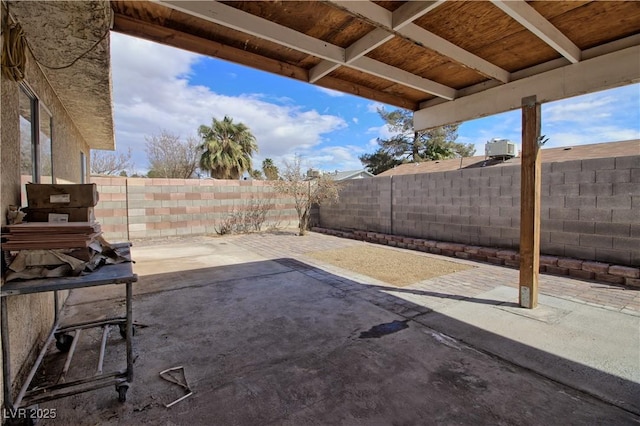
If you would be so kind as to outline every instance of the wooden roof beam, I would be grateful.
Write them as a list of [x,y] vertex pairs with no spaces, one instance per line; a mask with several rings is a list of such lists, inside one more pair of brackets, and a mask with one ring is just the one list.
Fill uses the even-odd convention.
[[179,11],[244,33],[249,34],[310,55],[336,62],[343,62],[345,57],[344,49],[278,24],[215,1],[154,0],[159,4]]
[[640,44],[559,68],[537,74],[450,101],[420,109],[414,113],[414,129],[422,130],[496,114],[520,108],[522,98],[535,94],[539,101],[543,103],[640,82],[640,69],[637,64],[640,56]]
[[428,13],[445,2],[445,0],[430,1],[418,0],[414,0],[406,3],[397,9],[392,14],[392,23],[391,28],[394,30],[398,30],[411,23],[416,19]]
[[[503,69],[465,50],[443,38],[408,21],[407,17],[412,15],[418,17],[415,5],[411,2],[405,4],[392,13],[388,10],[369,1],[354,1],[330,0],[330,2],[356,16],[360,16],[378,27],[391,31],[404,38],[447,57],[464,66],[470,68],[487,77],[505,83],[510,81],[510,73]],[[426,13],[444,2],[414,2],[423,6],[422,11]],[[398,26],[392,27],[397,20]],[[405,17],[404,22],[400,17]]]
[[558,52],[572,63],[578,63],[581,59],[581,50],[558,29],[532,7],[527,4],[524,0],[491,0],[493,4],[522,25]]
[[[363,56],[395,36],[384,29],[377,28],[355,42],[345,49],[345,59],[344,63],[349,63]],[[309,73],[309,82],[314,83],[344,64],[324,60],[311,69]]]
[[[159,4],[244,33],[252,35],[325,60],[338,65],[344,65],[385,79],[403,85],[449,100],[455,99],[457,90],[415,75],[372,59],[360,57],[349,63],[346,62],[346,49],[309,36],[305,34],[215,1],[204,2],[200,1],[160,0],[154,0]],[[314,70],[314,78],[330,69],[334,65],[323,63],[323,68]]]
[[[350,46],[346,48],[345,59],[345,63],[349,63],[365,55],[369,52],[393,38],[394,34],[382,28],[377,28],[358,40]],[[432,10],[446,0],[440,0],[438,1],[411,1],[405,4],[395,11],[391,16],[391,20],[393,28],[400,28]],[[312,84],[322,78],[341,66],[341,64],[324,60],[309,71],[310,78],[309,80]],[[390,19],[387,13],[384,18],[386,20]]]

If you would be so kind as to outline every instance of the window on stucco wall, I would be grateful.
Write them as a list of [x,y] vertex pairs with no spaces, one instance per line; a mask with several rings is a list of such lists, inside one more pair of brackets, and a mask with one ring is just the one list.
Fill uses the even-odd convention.
[[31,89],[25,85],[21,85],[19,97],[20,117],[20,164],[22,205],[26,205],[26,197],[25,184],[29,182],[38,183],[55,183],[54,168],[52,158],[52,116],[48,109],[42,104]]

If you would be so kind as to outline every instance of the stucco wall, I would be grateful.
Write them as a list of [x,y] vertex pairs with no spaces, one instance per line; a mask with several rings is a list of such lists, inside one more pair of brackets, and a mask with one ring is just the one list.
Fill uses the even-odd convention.
[[[517,248],[519,243],[520,167],[505,167],[469,169],[446,172],[385,177],[348,181],[338,203],[320,206],[320,226],[334,229],[347,228],[491,247]],[[541,251],[545,254],[635,266],[640,264],[640,156],[620,157],[548,163],[542,165],[541,236]]]
[[[8,298],[8,309],[11,349],[11,367],[14,378],[14,386],[24,377],[42,344],[53,319],[53,295],[48,293],[33,295],[16,296]],[[31,56],[28,60],[25,80],[40,100],[51,112],[53,120],[53,141],[52,158],[55,177],[61,182],[80,182],[80,150],[89,155],[89,148],[34,61]],[[1,176],[0,205],[2,212],[2,225],[6,224],[6,214],[8,206],[12,204],[20,205],[20,166],[19,101],[19,85],[1,76],[1,86],[1,155],[0,172]],[[66,295],[62,294],[62,301]]]

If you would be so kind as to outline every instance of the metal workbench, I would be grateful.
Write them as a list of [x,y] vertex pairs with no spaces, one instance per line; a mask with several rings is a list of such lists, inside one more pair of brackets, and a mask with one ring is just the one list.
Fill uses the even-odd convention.
[[[109,386],[115,386],[119,400],[124,403],[129,385],[133,379],[132,339],[133,334],[132,311],[132,284],[137,281],[137,277],[133,272],[131,262],[112,265],[105,265],[90,274],[76,277],[50,278],[11,282],[3,284],[0,289],[1,315],[1,337],[3,361],[3,387],[5,408],[12,412],[21,407],[28,407],[39,403]],[[10,361],[10,341],[7,308],[7,298],[16,295],[31,294],[44,292],[54,292],[54,321],[45,343],[17,396],[13,399],[12,390],[12,379]],[[126,284],[126,316],[116,317],[64,326],[60,326],[58,299],[58,291],[107,285]],[[103,327],[99,360],[95,374],[81,379],[65,382],[64,377],[69,369],[77,343],[83,329]],[[59,351],[67,352],[67,358],[61,375],[55,383],[30,389],[31,384],[43,360],[48,349],[54,341]],[[126,351],[127,369],[108,372],[102,372],[106,345],[110,327],[117,327],[126,342]]]

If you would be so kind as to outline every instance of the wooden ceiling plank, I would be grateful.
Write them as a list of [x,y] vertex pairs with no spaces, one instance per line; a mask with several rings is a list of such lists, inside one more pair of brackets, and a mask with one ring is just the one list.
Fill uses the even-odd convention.
[[506,83],[510,81],[510,73],[506,70],[495,65],[465,50],[443,38],[440,37],[414,24],[410,24],[398,31],[407,38],[416,42],[445,56],[490,78]]
[[372,22],[382,26],[382,27],[391,29],[393,26],[393,15],[390,11],[367,0],[365,1],[355,1],[349,0],[345,1],[341,0],[329,0],[329,2],[347,11],[353,15],[360,16]]
[[452,100],[456,98],[456,90],[452,88],[418,76],[409,72],[402,70],[367,57],[362,57],[346,65],[351,68],[389,80],[448,100]]
[[[636,45],[625,49],[541,73],[496,87],[487,89],[471,95],[460,97],[455,100],[420,109],[414,113],[414,128],[421,130],[474,119],[520,108],[522,98],[535,94],[541,102],[548,102],[640,82],[640,69],[637,64],[640,56],[640,46]],[[610,64],[617,64],[613,68]]]
[[[408,23],[396,30],[386,25],[390,12],[382,7],[368,1],[351,1],[331,0],[332,3],[355,15],[363,17],[375,24],[390,31],[394,31],[402,37],[439,53],[466,67],[470,68],[489,78],[505,83],[510,81],[509,72],[477,56],[442,38],[412,23]],[[408,7],[414,2],[410,2],[397,9],[394,13],[402,11],[404,7]],[[427,2],[431,10],[444,2],[432,2],[439,4],[435,5]]]
[[398,30],[411,23],[416,19],[428,13],[432,10],[444,3],[445,0],[427,1],[421,0],[417,1],[410,1],[404,4],[392,13],[392,27],[394,30]]
[[168,7],[226,27],[234,29],[317,57],[339,63],[345,61],[345,51],[340,47],[309,36],[305,34],[267,20],[216,1],[204,2],[200,1],[154,0],[155,2]]
[[557,51],[571,62],[576,63],[580,62],[581,58],[581,50],[570,40],[537,11],[523,0],[491,0],[493,4],[522,25]]

